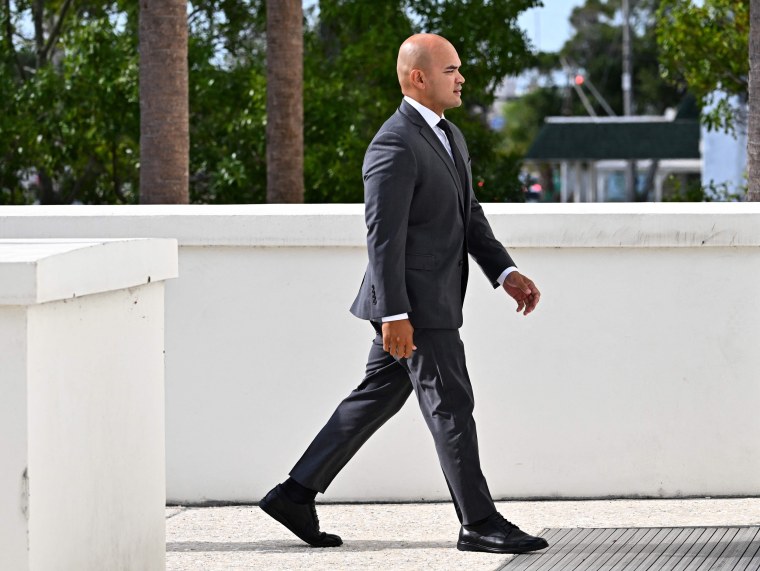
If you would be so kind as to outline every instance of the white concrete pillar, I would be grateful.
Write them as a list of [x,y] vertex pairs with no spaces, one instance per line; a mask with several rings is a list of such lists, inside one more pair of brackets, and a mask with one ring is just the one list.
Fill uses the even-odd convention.
[[25,381],[27,335],[26,330],[26,313],[23,307],[0,307],[0,393],[0,481],[0,569],[28,569],[27,553],[28,548],[27,529],[28,506],[27,467],[27,399]]
[[567,161],[562,161],[560,164],[560,201],[567,204],[569,195],[569,165]]
[[655,202],[662,202],[663,198],[663,185],[668,173],[664,172],[659,168],[655,176]]
[[0,240],[0,465],[0,569],[24,571],[100,571],[106,569],[156,570],[165,568],[164,323],[164,280],[177,276],[177,244],[175,240],[142,239],[138,240]]
[[587,188],[588,186],[587,202],[595,202],[597,199],[597,187],[596,164],[593,160],[588,163],[587,176]]
[[598,169],[595,163],[595,174],[597,197],[597,202],[605,202],[606,198],[605,176],[604,172]]

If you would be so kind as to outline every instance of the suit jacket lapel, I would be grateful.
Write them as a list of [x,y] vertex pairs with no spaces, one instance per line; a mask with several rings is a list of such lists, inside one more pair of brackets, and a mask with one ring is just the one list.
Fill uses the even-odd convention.
[[435,151],[446,166],[459,191],[461,192],[461,180],[452,158],[447,151],[438,137],[427,124],[419,130],[422,135]]
[[[407,117],[416,125],[420,128],[420,132],[423,137],[430,145],[437,154],[448,170],[455,184],[457,191],[460,207],[463,217],[465,213],[464,195],[467,190],[462,188],[462,182],[453,160],[438,137],[427,123],[417,111],[405,101],[403,101],[399,111]],[[459,146],[455,141],[450,141],[451,144]],[[460,149],[460,156],[464,156]],[[466,169],[465,165],[462,166]]]

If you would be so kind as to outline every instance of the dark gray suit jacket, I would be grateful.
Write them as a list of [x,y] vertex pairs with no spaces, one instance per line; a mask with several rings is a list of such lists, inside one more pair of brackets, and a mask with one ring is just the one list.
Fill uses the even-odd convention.
[[368,147],[363,166],[365,193],[365,213],[369,262],[360,290],[350,310],[358,318],[374,320],[407,312],[414,328],[456,329],[462,326],[462,309],[468,276],[468,253],[474,258],[494,287],[498,287],[497,278],[508,267],[514,264],[506,250],[496,239],[472,190],[469,154],[461,131],[451,123],[456,145],[466,163],[468,187],[464,188],[451,158],[432,129],[412,106],[403,100],[400,109],[385,122]]

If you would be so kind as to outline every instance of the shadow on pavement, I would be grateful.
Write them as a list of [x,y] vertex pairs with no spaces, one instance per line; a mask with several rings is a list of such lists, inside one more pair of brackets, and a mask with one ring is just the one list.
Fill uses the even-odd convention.
[[336,548],[313,548],[297,541],[269,540],[246,542],[198,542],[194,541],[180,542],[168,542],[166,546],[167,552],[274,552],[300,552],[323,551],[332,553],[337,551],[354,552],[365,552],[389,550],[418,549],[456,549],[456,541],[405,541],[383,540],[369,540],[347,541],[341,546]]

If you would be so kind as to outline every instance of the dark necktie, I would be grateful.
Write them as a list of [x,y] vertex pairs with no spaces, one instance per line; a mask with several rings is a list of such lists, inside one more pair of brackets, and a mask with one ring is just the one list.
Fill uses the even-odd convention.
[[449,124],[445,119],[441,119],[437,125],[446,135],[450,145],[455,166],[458,172],[462,186],[463,192],[467,193],[467,178],[466,171],[463,159],[454,140],[453,133]]

